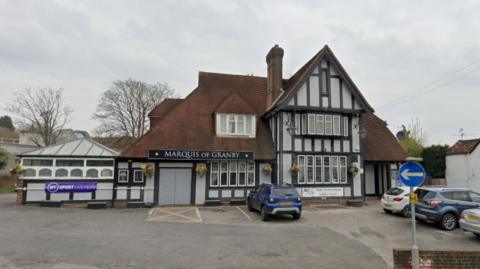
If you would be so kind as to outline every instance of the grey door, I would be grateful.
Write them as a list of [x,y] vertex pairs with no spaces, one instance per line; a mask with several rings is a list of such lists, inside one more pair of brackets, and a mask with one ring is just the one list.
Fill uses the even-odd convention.
[[159,204],[164,205],[189,204],[191,203],[191,169],[160,169],[159,178],[160,176],[159,191]]

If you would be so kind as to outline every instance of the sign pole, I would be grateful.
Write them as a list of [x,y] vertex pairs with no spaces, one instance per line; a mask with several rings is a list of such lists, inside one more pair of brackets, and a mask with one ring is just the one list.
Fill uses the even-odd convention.
[[[419,251],[416,240],[416,229],[415,208],[415,202],[410,199],[411,213],[412,234],[412,243],[413,243],[411,252],[412,256],[412,265],[413,269],[419,269]],[[410,194],[414,193],[414,191],[413,187],[410,187]],[[412,197],[411,195],[409,196]]]
[[419,258],[419,251],[416,238],[416,226],[415,209],[415,205],[418,199],[414,191],[414,187],[419,186],[424,182],[426,173],[423,167],[419,163],[414,161],[419,158],[412,158],[408,157],[406,163],[402,164],[399,169],[399,178],[402,183],[410,187],[409,199],[411,211],[412,238],[411,261],[413,269],[419,269],[420,265]]

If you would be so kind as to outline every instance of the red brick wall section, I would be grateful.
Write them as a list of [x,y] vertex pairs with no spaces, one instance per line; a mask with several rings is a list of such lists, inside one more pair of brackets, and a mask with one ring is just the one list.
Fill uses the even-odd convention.
[[[432,268],[437,269],[458,269],[463,268],[476,269],[480,269],[480,251],[434,251],[420,250],[420,269],[428,269]],[[411,268],[411,250],[399,249],[393,249],[394,269],[400,269]]]
[[[16,205],[22,205],[23,197],[24,190],[16,190]],[[16,188],[20,188],[23,187],[23,181],[19,179],[17,181]]]

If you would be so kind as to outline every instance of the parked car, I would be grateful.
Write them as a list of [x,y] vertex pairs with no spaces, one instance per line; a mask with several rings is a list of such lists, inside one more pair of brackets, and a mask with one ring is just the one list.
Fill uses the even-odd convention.
[[468,231],[473,233],[478,237],[480,237],[480,208],[476,208],[478,209],[470,209],[464,210],[461,214],[459,222],[460,226],[464,231]]
[[406,217],[411,217],[410,210],[410,205],[409,200],[410,188],[406,186],[402,186],[400,187],[394,187],[390,189],[382,196],[381,201],[381,205],[383,209],[386,213],[399,213]]
[[250,192],[247,199],[247,206],[250,211],[256,210],[260,212],[261,217],[263,221],[267,221],[272,215],[283,214],[291,214],[295,220],[301,218],[302,206],[302,201],[295,187],[290,184],[279,184],[263,183],[255,190]]
[[454,230],[458,224],[458,221],[463,210],[477,208],[480,206],[480,194],[471,190],[464,188],[457,188],[439,187],[432,186],[430,187],[419,187],[415,192],[418,197],[418,201],[415,214],[417,219],[430,222],[439,223],[442,228],[446,230]]

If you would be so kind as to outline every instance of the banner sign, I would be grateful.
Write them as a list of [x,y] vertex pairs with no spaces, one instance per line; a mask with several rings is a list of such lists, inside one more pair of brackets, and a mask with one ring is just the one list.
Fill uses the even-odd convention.
[[45,192],[48,193],[62,193],[83,192],[95,192],[97,187],[97,182],[93,181],[63,181],[61,182],[47,182],[45,186]]
[[166,160],[254,160],[254,152],[227,151],[209,151],[187,150],[149,150],[149,159]]
[[302,196],[305,197],[340,197],[344,196],[344,189],[342,188],[337,188],[334,187],[330,188],[301,188],[302,190]]

